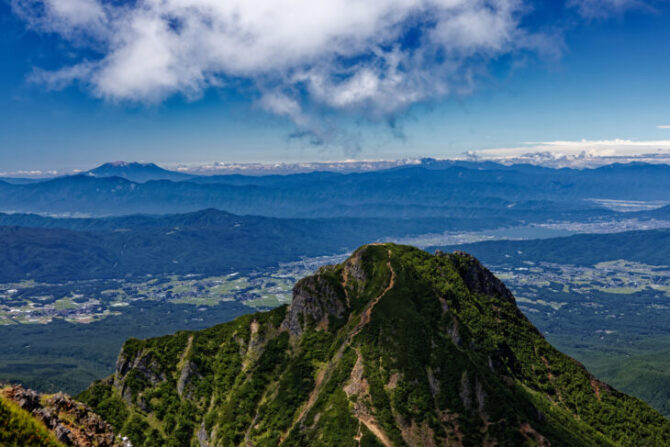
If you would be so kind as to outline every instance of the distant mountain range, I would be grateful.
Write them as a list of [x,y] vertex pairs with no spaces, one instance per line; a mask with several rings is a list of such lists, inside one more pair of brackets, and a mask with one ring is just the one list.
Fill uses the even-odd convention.
[[[515,155],[502,155],[498,153],[475,152],[469,151],[458,157],[447,159],[439,159],[428,157],[413,157],[400,159],[346,160],[303,162],[224,162],[220,161],[209,163],[172,164],[170,169],[163,169],[170,172],[187,176],[204,176],[233,175],[258,176],[304,174],[313,172],[360,173],[412,166],[433,165],[471,166],[475,164],[486,164],[503,166],[526,165],[559,169],[563,168],[584,169],[596,168],[613,164],[629,164],[633,163],[644,164],[670,164],[670,153],[661,151],[647,154],[625,155],[605,155],[584,151],[576,153],[569,153],[550,151],[519,152]],[[104,176],[124,176],[114,172],[116,167],[127,165],[142,166],[154,163],[115,161],[106,163],[96,168],[84,171],[79,170],[21,171],[0,173],[0,179],[12,183],[25,183],[84,172],[91,172],[105,165]],[[160,175],[157,179],[166,178]]]
[[280,176],[193,176],[164,170],[152,164],[107,164],[83,174],[20,184],[0,181],[0,211],[62,215],[108,216],[141,213],[181,213],[214,208],[241,215],[249,214],[277,217],[359,217],[402,218],[439,217],[488,220],[496,227],[515,223],[554,220],[577,220],[606,215],[610,212],[589,199],[629,200],[670,202],[670,166],[638,164],[612,165],[590,170],[552,169],[526,165],[505,166],[493,163],[443,162],[427,160],[418,165],[371,172],[346,174],[327,172],[318,172]]
[[[317,219],[241,216],[214,209],[208,209],[190,213],[162,215],[136,215],[100,218],[56,218],[30,214],[0,214],[0,243],[4,248],[0,253],[0,282],[30,279],[49,281],[113,278],[151,274],[184,274],[193,273],[216,275],[231,271],[263,268],[298,259],[303,256],[316,256],[347,252],[363,243],[443,232],[445,228],[469,230],[494,225],[514,224],[517,220],[502,213],[485,220],[473,212],[473,216],[408,218],[352,218],[346,217]],[[666,253],[670,250],[670,230],[656,230],[603,235],[580,235],[564,238],[524,241],[493,241],[464,246],[493,265],[516,259],[579,264],[591,264],[605,260],[624,259],[660,264],[667,263]],[[624,214],[642,219],[670,219],[670,206],[655,210]],[[455,247],[430,247],[450,250]],[[576,247],[591,247],[587,251]],[[611,217],[617,213],[607,211]]]

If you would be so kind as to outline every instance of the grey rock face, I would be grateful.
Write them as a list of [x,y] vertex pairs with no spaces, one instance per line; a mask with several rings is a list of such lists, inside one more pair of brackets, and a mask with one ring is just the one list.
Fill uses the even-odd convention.
[[[201,377],[197,371],[197,367],[192,361],[188,361],[184,366],[181,371],[181,373],[177,383],[177,391],[179,396],[182,397],[187,386],[192,380],[193,376]],[[190,397],[188,392],[186,397]]]
[[197,434],[198,442],[200,446],[201,447],[210,447],[208,434],[207,433],[204,422],[201,425],[199,430]]
[[282,324],[282,328],[287,329],[292,335],[297,336],[303,333],[309,323],[317,325],[323,324],[327,325],[329,316],[342,319],[347,310],[343,286],[327,280],[322,276],[310,276],[298,282],[293,290],[293,298],[292,303]]
[[116,367],[116,372],[114,376],[114,386],[120,390],[123,400],[130,404],[132,400],[132,394],[124,382],[125,377],[132,369],[140,374],[153,385],[155,385],[166,379],[160,368],[154,358],[152,353],[139,353],[134,357],[127,357],[122,350],[117,360]]
[[71,433],[69,429],[62,425],[57,425],[54,431],[54,432],[57,439],[61,442],[66,445],[72,445],[72,440],[71,442],[70,435]]
[[40,401],[38,393],[32,390],[27,390],[21,389],[19,398],[17,402],[20,407],[28,411],[32,411],[40,406]]
[[462,278],[471,292],[503,298],[510,302],[515,303],[515,298],[503,283],[497,278],[473,256],[467,253],[457,250],[454,254],[466,259],[466,268],[461,271]]

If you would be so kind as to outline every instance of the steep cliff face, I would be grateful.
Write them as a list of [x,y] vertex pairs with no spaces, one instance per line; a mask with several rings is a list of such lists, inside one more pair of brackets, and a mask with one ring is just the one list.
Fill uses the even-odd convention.
[[42,395],[34,391],[16,385],[6,387],[0,390],[0,398],[4,399],[3,404],[6,411],[0,411],[0,425],[9,426],[12,407],[16,415],[19,411],[23,416],[23,425],[26,433],[21,433],[19,427],[15,427],[13,433],[8,433],[6,438],[0,436],[0,445],[35,446],[116,447],[130,446],[130,442],[125,442],[122,438],[115,435],[113,428],[87,406],[74,400],[62,393],[50,395]]
[[515,303],[515,300],[512,294],[502,282],[497,278],[476,259],[470,254],[457,250],[451,258],[465,284],[470,292],[500,298]]
[[337,278],[330,274],[329,268],[323,268],[317,275],[304,278],[296,284],[293,290],[293,299],[288,313],[282,324],[282,329],[287,329],[292,336],[300,336],[309,327],[316,326],[327,330],[332,318],[342,319],[347,312],[346,296],[342,287]]
[[129,339],[121,352],[114,377],[95,383],[81,397],[137,445],[259,446],[436,445],[668,446],[670,422],[640,401],[622,394],[595,379],[577,362],[553,349],[517,308],[513,296],[501,282],[471,256],[463,253],[432,255],[410,247],[380,244],[363,246],[341,265],[325,267],[295,285],[293,305],[251,315],[199,332],[186,332],[142,341]]

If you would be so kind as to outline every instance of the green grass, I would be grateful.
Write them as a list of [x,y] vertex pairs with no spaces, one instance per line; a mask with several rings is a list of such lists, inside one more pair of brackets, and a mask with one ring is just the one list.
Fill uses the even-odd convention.
[[59,443],[51,433],[47,430],[45,426],[29,413],[21,408],[13,402],[0,395],[0,445],[4,447],[64,447],[63,444]]

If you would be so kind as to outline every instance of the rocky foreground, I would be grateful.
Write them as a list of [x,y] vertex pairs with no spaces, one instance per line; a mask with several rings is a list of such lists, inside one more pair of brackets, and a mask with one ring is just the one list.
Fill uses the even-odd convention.
[[14,403],[23,410],[32,415],[38,424],[42,424],[53,436],[57,442],[65,446],[88,447],[132,447],[131,442],[116,435],[111,425],[106,422],[86,405],[73,399],[66,394],[60,393],[49,395],[41,394],[18,385],[12,385],[0,390],[2,397]]

